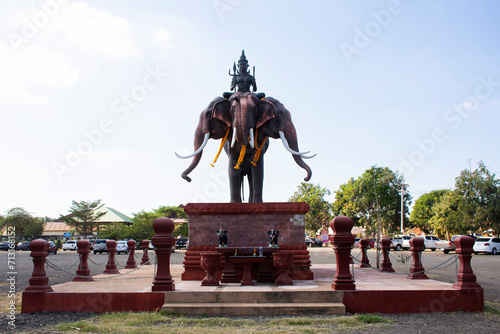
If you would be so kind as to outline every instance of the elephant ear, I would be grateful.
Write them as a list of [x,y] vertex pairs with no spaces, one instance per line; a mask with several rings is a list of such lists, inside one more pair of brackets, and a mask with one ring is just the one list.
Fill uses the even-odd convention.
[[214,118],[218,119],[223,122],[229,127],[231,127],[232,121],[229,109],[229,103],[226,98],[214,104],[212,111],[212,118]]
[[277,117],[276,110],[274,104],[267,100],[268,99],[264,99],[259,101],[259,109],[256,124],[256,128],[259,128],[265,123],[271,119],[275,117]]

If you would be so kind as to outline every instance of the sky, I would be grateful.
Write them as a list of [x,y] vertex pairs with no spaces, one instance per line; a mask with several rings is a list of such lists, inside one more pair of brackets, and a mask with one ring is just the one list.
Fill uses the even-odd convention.
[[[221,141],[211,139],[197,168],[191,174],[191,184],[180,177],[191,161],[175,158],[174,151],[183,154],[193,152],[193,135],[201,112],[216,97],[229,90],[231,79],[228,73],[244,48],[251,69],[254,65],[258,90],[281,101],[291,113],[301,149],[318,155],[307,161],[313,172],[310,182],[331,190],[331,202],[338,187],[376,164],[402,173],[414,200],[423,194],[436,189],[452,189],[459,172],[483,161],[492,173],[500,173],[499,138],[500,79],[499,8],[498,1],[407,1],[251,1],[247,0],[137,1],[66,1],[60,0],[14,1],[0,0],[0,214],[19,206],[36,216],[56,218],[68,212],[72,201],[92,201],[101,199],[104,204],[128,215],[165,206],[201,202],[228,202],[227,158],[223,152],[214,169],[210,166]],[[265,157],[264,202],[288,201],[306,175],[279,141],[273,140]]]

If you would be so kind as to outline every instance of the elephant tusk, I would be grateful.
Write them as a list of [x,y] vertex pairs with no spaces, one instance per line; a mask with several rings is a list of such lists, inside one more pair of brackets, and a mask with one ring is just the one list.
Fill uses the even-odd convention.
[[232,139],[231,144],[231,148],[233,148],[236,142],[236,127],[234,127]]
[[310,156],[301,155],[301,157],[305,159],[309,159],[313,158],[318,154],[316,153]]
[[250,131],[250,140],[249,145],[250,143],[251,148],[255,148],[254,141],[254,135],[253,128],[251,128]]
[[182,156],[175,152],[176,157],[181,159],[185,159],[190,158],[198,154],[204,149],[207,144],[209,139],[210,133],[206,133],[204,136],[204,140],[202,144],[199,149],[195,152],[191,154],[186,156]]
[[283,132],[281,131],[279,131],[279,134],[283,144],[287,150],[288,151],[292,154],[295,155],[299,155],[303,156],[305,154],[310,153],[310,151],[302,152],[298,152],[291,149],[287,141]]

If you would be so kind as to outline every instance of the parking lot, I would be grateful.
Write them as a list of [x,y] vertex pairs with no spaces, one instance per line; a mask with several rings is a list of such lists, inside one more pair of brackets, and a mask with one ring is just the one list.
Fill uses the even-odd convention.
[[[472,267],[479,283],[484,289],[485,301],[500,302],[500,286],[498,282],[498,269],[500,265],[500,255],[492,255],[481,254],[472,256]],[[433,252],[428,250],[423,253],[422,263],[429,278],[451,283],[455,283],[458,265],[458,261],[454,263],[455,256],[454,252],[448,254],[438,251]],[[57,255],[49,255],[47,258],[50,263],[62,269],[73,266],[65,271],[59,271],[46,266],[46,270],[50,285],[63,283],[72,280],[78,266],[78,254],[74,251],[64,251],[59,250]],[[28,280],[33,270],[32,260],[28,251],[18,251],[15,258],[16,286],[17,292],[22,292],[28,285]],[[334,265],[335,261],[334,249],[325,246],[316,248],[308,248],[310,252],[311,262],[315,264]],[[408,274],[411,263],[410,252],[402,251],[391,251],[391,263],[398,274]],[[89,267],[93,276],[100,274],[104,271],[107,260],[107,254],[90,254]],[[6,282],[8,269],[7,252],[0,252],[0,272],[1,282]],[[185,250],[176,250],[171,257],[171,264],[183,264]],[[122,254],[116,256],[119,269],[126,264],[128,255]],[[376,268],[376,250],[370,249],[368,255],[371,265]],[[360,249],[354,248],[352,254],[355,258],[361,259]],[[0,293],[4,295],[8,290],[7,284],[0,284]],[[142,251],[136,251],[136,260],[139,264]],[[151,257],[155,256],[154,251],[150,251]],[[449,260],[446,264],[439,268],[438,266]]]

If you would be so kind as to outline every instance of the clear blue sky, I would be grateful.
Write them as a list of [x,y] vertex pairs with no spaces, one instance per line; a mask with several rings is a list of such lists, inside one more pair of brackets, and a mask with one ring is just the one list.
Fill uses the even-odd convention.
[[[194,131],[200,113],[214,97],[229,89],[230,79],[227,73],[244,48],[251,67],[255,66],[258,89],[279,100],[290,110],[298,133],[300,149],[319,153],[309,164],[314,172],[311,181],[333,191],[374,164],[402,171],[414,199],[431,190],[453,187],[455,177],[471,163],[473,169],[481,158],[492,172],[500,172],[499,154],[500,60],[500,4],[496,1],[257,1],[242,0],[188,1],[0,1],[0,105],[1,111],[0,212],[19,206],[36,215],[56,217],[67,212],[72,201],[101,199],[107,205],[129,215],[142,210],[197,201],[228,202],[227,159],[223,153],[215,168],[208,166],[218,150],[219,141],[210,141],[199,166],[191,174],[191,184],[179,177],[190,161],[176,159],[174,152],[191,152]],[[286,201],[306,175],[278,141],[273,141],[266,156],[264,201]]]

